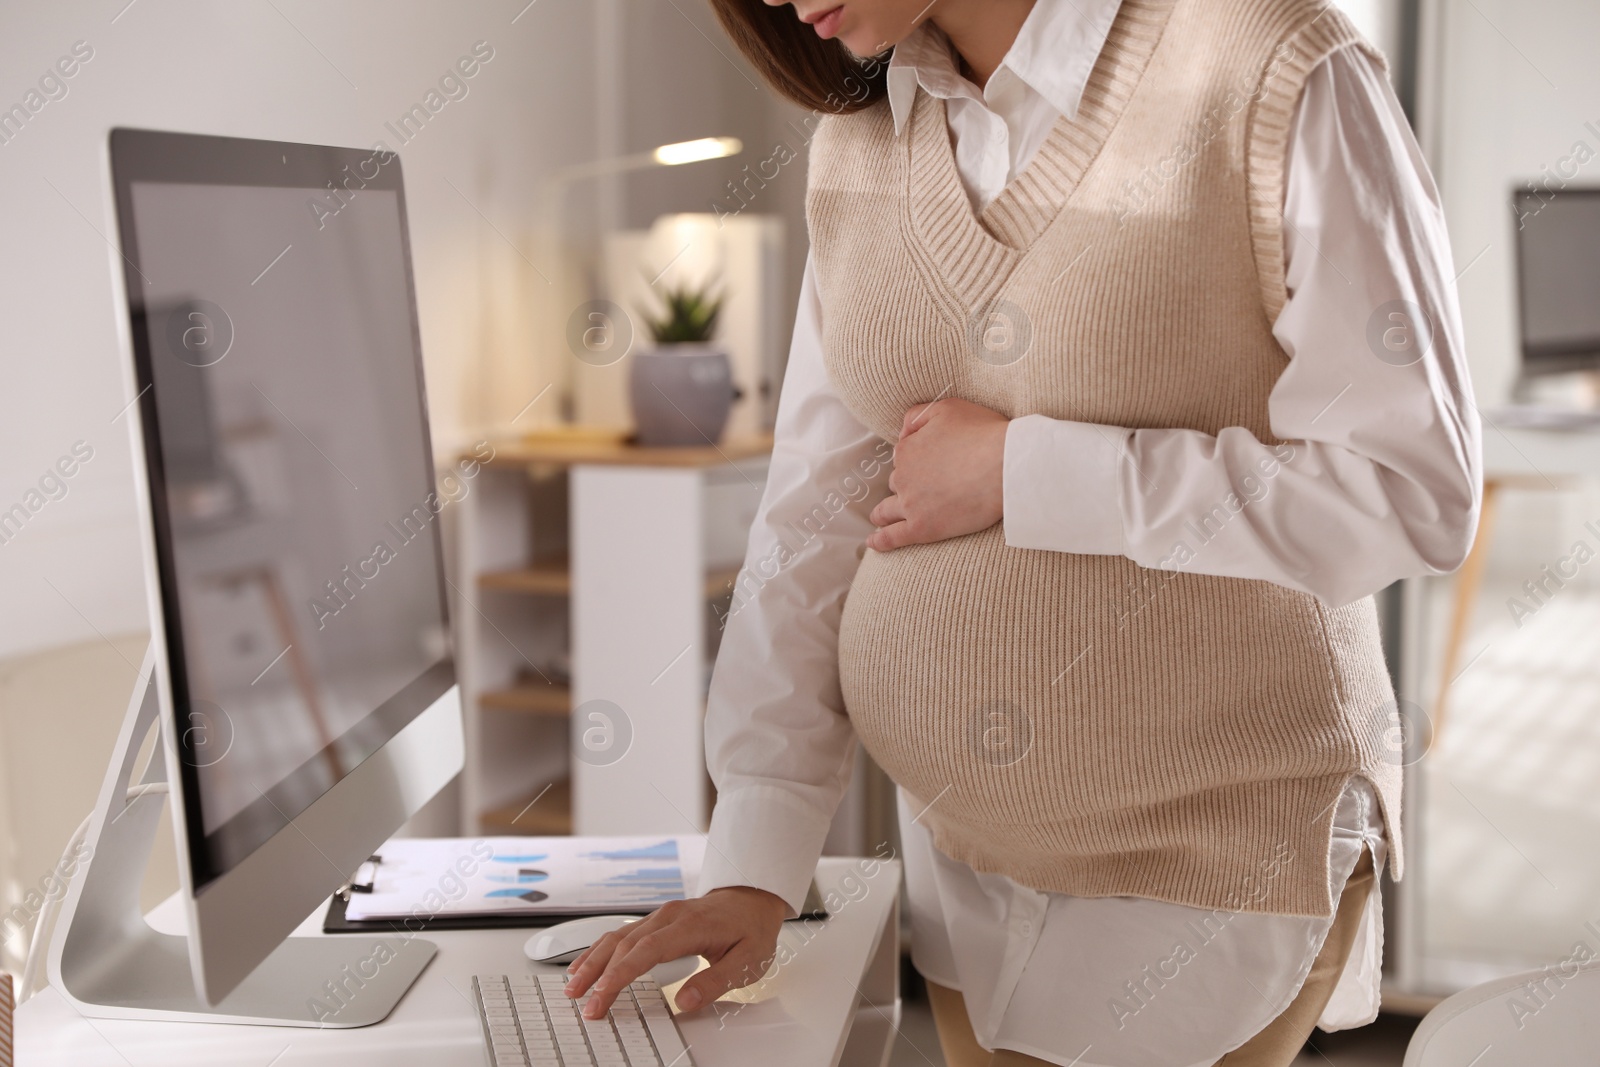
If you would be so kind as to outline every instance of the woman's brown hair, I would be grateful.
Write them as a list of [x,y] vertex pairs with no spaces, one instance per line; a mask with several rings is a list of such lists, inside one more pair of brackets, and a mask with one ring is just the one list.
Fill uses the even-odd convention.
[[857,58],[836,39],[822,40],[810,26],[800,21],[789,4],[773,6],[759,0],[709,0],[725,32],[761,75],[779,94],[809,110],[834,113],[852,113],[870,105],[885,94],[886,64],[880,57]]

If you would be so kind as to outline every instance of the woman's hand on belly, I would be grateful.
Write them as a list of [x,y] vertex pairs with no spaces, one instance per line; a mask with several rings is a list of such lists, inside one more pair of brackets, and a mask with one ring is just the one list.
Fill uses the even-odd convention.
[[1003,456],[1008,417],[963,399],[949,398],[911,408],[906,414],[895,450],[894,467],[888,483],[892,494],[876,506],[869,517],[878,528],[866,539],[866,546],[884,553],[905,545],[935,542],[987,529],[1003,518]]

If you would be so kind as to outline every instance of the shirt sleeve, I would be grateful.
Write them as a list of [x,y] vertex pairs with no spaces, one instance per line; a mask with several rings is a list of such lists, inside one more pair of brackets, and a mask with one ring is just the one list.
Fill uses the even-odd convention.
[[768,479],[753,527],[711,680],[705,724],[707,764],[718,793],[698,886],[700,895],[722,886],[749,885],[775,893],[798,915],[836,809],[851,776],[856,739],[843,708],[837,665],[838,627],[844,599],[872,526],[867,515],[884,495],[893,447],[866,427],[846,407],[826,379],[821,340],[821,310],[814,267],[808,255],[790,354],[777,414]]
[[1311,72],[1299,103],[1287,161],[1284,230],[1288,299],[1272,330],[1291,359],[1269,396],[1269,426],[1284,443],[1269,446],[1240,426],[1213,435],[1177,428],[1131,429],[1030,415],[1013,420],[1007,428],[1003,476],[1005,541],[1015,547],[1097,554],[1122,554],[1145,566],[1272,581],[1341,606],[1407,576],[1447,573],[1462,563],[1473,541],[1481,499],[1481,427],[1466,368],[1451,253],[1439,196],[1403,113],[1384,75],[1362,50],[1351,46],[1334,52]]

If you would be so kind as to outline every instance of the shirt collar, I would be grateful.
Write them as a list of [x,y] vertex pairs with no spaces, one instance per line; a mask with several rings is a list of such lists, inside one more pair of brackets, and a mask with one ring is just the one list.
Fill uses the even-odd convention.
[[[1083,92],[1122,0],[1037,0],[1000,65],[1042,96],[1062,116],[1075,117]],[[945,98],[972,93],[963,87],[953,46],[930,18],[919,24],[893,51],[887,67],[887,93],[897,136],[902,130],[919,86],[931,95]]]

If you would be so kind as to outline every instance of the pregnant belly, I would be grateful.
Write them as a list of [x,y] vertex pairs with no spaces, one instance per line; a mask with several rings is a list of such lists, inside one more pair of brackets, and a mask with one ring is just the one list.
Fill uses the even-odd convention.
[[[1342,728],[1323,628],[1313,598],[1268,583],[1144,569],[1126,559],[1009,548],[998,526],[975,535],[864,556],[841,618],[839,662],[845,706],[861,743],[891,778],[944,820],[981,828],[1063,822],[1188,796],[1226,785],[1332,771],[1358,762]],[[1282,727],[1287,702],[1311,714],[1311,728],[1288,736]]]

